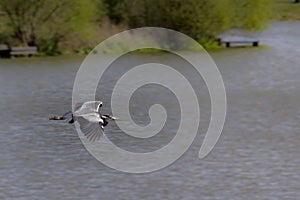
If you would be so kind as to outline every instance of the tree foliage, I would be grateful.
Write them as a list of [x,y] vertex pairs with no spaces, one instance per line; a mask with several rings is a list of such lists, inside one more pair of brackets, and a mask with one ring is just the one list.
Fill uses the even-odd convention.
[[264,29],[267,25],[268,20],[271,16],[272,1],[268,0],[233,0],[234,5],[235,3],[234,14],[233,19],[235,20],[233,24],[234,29],[235,28],[239,28],[254,31],[259,31]]
[[[249,30],[261,30],[267,23],[271,9],[271,4],[272,0],[190,0],[138,0],[114,0],[114,14],[110,16],[113,21],[119,22],[122,20],[132,28],[147,26],[156,26],[168,28],[183,32],[197,39],[208,38],[213,38],[224,31],[233,28],[241,28]],[[118,18],[115,18],[117,13],[115,10],[119,12]]]
[[72,1],[74,0],[0,0],[1,20],[6,25],[5,34],[10,35],[12,40],[20,42],[24,45],[39,45],[41,40],[49,40],[55,42],[57,42],[65,38],[70,33],[76,32],[78,35],[83,36],[91,32],[91,27],[96,26],[96,21],[100,18],[101,10],[95,5],[95,1],[91,0],[80,1],[80,0]]
[[129,28],[133,28],[147,26],[153,26],[169,28],[182,32],[190,36],[199,41],[215,39],[219,34],[229,29],[236,28],[240,28],[250,30],[260,30],[266,27],[267,22],[271,12],[273,0],[163,0],[60,0],[0,0],[0,43],[4,41],[11,44],[34,45],[45,51],[55,51],[59,48],[58,44],[62,42],[71,48],[78,46],[84,47],[96,45],[88,43],[93,38],[95,38],[95,34],[105,30],[101,30],[99,24],[104,15],[108,16],[112,23],[125,25]]

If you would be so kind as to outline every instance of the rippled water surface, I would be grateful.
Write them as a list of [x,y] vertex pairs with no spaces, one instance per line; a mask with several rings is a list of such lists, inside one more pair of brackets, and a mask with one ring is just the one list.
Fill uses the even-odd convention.
[[[59,114],[71,109],[71,98],[74,79],[83,57],[25,58],[0,60],[0,136],[0,199],[40,199],[204,199],[299,199],[300,195],[300,116],[300,47],[300,22],[283,22],[272,24],[268,30],[258,35],[261,42],[266,47],[258,48],[235,48],[210,53],[220,69],[227,90],[228,106],[227,119],[221,138],[209,156],[201,160],[197,157],[210,117],[210,106],[209,95],[203,81],[196,76],[194,81],[201,108],[201,120],[199,132],[192,146],[182,157],[169,167],[149,174],[126,174],[106,167],[91,156],[80,141],[73,126],[65,123],[54,123],[47,119],[54,114]],[[148,109],[151,104],[160,103],[165,106],[170,116],[164,128],[166,132],[175,132],[179,124],[175,117],[178,112],[178,103],[173,94],[163,87],[146,86],[135,93],[131,103],[131,114],[136,123],[143,125],[149,123]],[[125,66],[117,70],[108,71],[105,80],[101,81],[96,94],[104,103],[104,112],[110,113],[109,101],[111,87],[126,67],[140,63],[154,61],[165,63],[175,67],[192,77],[193,71],[180,67],[180,62],[169,55],[152,54],[148,55],[133,54],[121,60],[116,65]],[[117,145],[130,151],[145,152],[160,148],[171,140],[174,135],[162,134],[146,140],[132,138],[122,133],[114,122],[106,128],[108,137]]]

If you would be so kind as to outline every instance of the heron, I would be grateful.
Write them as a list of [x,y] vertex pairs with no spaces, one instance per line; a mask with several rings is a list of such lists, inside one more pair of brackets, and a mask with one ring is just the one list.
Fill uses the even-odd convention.
[[81,103],[76,105],[74,111],[75,112],[70,111],[61,116],[54,116],[49,119],[50,120],[67,120],[69,124],[73,124],[76,120],[78,122],[82,133],[91,141],[98,141],[104,133],[104,127],[108,125],[108,120],[115,120],[119,119],[110,115],[101,115],[99,111],[100,107],[102,107],[102,102],[100,101],[86,101],[88,102]]

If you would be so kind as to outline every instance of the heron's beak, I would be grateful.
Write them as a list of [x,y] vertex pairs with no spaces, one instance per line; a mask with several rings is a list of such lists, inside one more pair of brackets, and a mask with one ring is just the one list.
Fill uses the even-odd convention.
[[111,116],[110,118],[113,120],[119,120],[119,118]]

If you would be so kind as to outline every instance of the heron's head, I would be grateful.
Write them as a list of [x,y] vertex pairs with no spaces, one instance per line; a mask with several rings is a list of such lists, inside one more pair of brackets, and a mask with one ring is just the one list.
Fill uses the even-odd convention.
[[54,116],[50,118],[48,119],[50,120],[62,120],[62,117],[60,116]]
[[108,115],[102,115],[101,118],[104,119],[114,120],[118,120],[119,118]]

